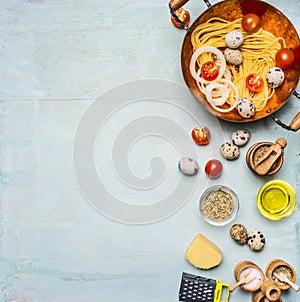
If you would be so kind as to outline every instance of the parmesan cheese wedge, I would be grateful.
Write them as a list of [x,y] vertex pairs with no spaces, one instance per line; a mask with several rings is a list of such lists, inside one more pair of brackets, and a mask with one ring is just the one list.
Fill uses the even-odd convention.
[[186,259],[194,266],[201,269],[209,269],[216,266],[220,264],[222,260],[222,253],[220,249],[211,241],[199,232],[196,236],[190,245],[185,254]]

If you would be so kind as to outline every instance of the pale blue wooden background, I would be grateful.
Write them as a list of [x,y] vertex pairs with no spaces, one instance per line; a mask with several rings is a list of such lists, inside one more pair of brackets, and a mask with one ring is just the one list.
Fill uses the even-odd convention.
[[[0,162],[1,174],[0,293],[1,301],[111,301],[115,302],[158,301],[176,302],[181,274],[185,271],[234,283],[233,268],[238,261],[246,259],[252,260],[263,268],[270,259],[280,257],[293,265],[300,273],[299,250],[299,205],[291,217],[281,222],[270,221],[261,216],[256,209],[255,198],[257,191],[266,180],[276,178],[288,181],[299,192],[300,152],[299,133],[286,132],[269,119],[246,125],[252,134],[251,142],[274,141],[282,135],[288,141],[284,166],[275,177],[261,178],[253,175],[246,166],[244,160],[246,149],[242,149],[241,159],[233,163],[225,163],[224,177],[215,181],[230,185],[238,194],[241,201],[241,209],[236,221],[244,223],[249,229],[259,228],[265,233],[267,242],[265,249],[259,254],[251,252],[247,247],[239,247],[227,236],[230,226],[215,228],[202,221],[197,212],[197,203],[206,179],[202,172],[197,180],[198,184],[185,205],[173,215],[159,222],[143,225],[122,224],[101,215],[88,204],[78,188],[74,174],[72,158],[73,139],[81,116],[93,101],[107,91],[124,83],[137,80],[158,79],[184,84],[180,68],[180,49],[185,33],[172,27],[166,1],[97,1],[1,0],[0,5],[0,67],[1,129]],[[201,232],[216,242],[225,254],[222,264],[214,270],[198,271],[185,261],[184,252],[197,232]],[[191,119],[182,111],[193,112],[198,119],[207,115],[207,124],[216,122],[190,97],[180,104],[184,110],[174,112],[173,119],[182,127],[192,127]],[[300,3],[296,0],[271,0],[268,2],[284,12],[300,31]],[[293,98],[277,113],[287,124],[300,111],[299,100]],[[186,6],[194,20],[206,7],[203,2],[191,0]],[[222,132],[217,140],[228,139],[237,125],[220,121]],[[231,302],[251,301],[250,295],[238,289],[231,296]],[[290,291],[282,296],[285,302],[299,301],[299,293]],[[204,158],[213,155],[213,150],[197,155],[203,166]],[[139,115],[148,114],[147,104],[136,109]],[[146,172],[133,160],[138,175]]]

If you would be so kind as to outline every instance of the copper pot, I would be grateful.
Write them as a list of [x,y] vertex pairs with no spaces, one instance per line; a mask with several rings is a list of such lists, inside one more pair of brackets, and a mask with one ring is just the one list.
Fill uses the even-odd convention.
[[[240,116],[236,109],[226,113],[222,113],[212,108],[206,99],[203,93],[199,90],[195,80],[192,76],[189,69],[190,60],[193,53],[193,48],[191,42],[191,36],[196,27],[200,24],[207,21],[213,17],[217,17],[232,21],[243,16],[241,5],[242,0],[230,0],[222,1],[211,6],[208,0],[204,0],[208,7],[194,22],[188,29],[183,42],[181,53],[181,64],[183,76],[186,84],[197,101],[209,112],[219,118],[225,120],[232,122],[249,122],[261,119],[268,116],[272,115],[286,103],[294,92],[298,84],[300,73],[300,69],[295,66],[284,71],[285,73],[285,81],[280,87],[276,88],[276,91],[263,110],[256,112],[254,116],[246,119]],[[262,28],[270,32],[275,36],[284,38],[288,47],[295,48],[300,46],[299,36],[294,26],[284,14],[270,4],[262,1],[257,1],[263,3],[265,12],[261,19],[261,24]],[[299,112],[287,128],[296,132],[300,127],[300,114]],[[177,9],[186,3],[189,0],[171,0],[169,4],[171,10]]]

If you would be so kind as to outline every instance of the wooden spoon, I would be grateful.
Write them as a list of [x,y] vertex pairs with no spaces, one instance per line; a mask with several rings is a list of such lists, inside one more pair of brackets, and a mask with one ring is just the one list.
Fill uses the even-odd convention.
[[297,285],[290,280],[287,275],[282,272],[278,273],[273,273],[275,277],[281,281],[282,282],[284,282],[288,284],[297,292],[300,290],[300,286]]
[[237,287],[243,284],[245,284],[249,283],[255,279],[256,277],[257,276],[252,276],[250,275],[251,271],[248,272],[236,283],[228,287],[228,289],[230,292],[234,291]]

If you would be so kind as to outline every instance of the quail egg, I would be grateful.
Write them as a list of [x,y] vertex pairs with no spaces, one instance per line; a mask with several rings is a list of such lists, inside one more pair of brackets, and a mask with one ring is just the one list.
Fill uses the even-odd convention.
[[248,246],[252,249],[250,250],[257,251],[261,251],[265,245],[265,237],[261,231],[257,230],[253,230],[248,234],[248,238],[247,240]]
[[197,161],[189,157],[182,157],[178,163],[178,167],[181,172],[186,175],[195,175],[198,173],[199,169],[199,165]]
[[245,118],[249,118],[253,116],[255,113],[255,106],[251,100],[247,98],[241,98],[238,100],[238,104],[237,106],[238,112],[241,116]]
[[235,65],[239,65],[242,64],[243,60],[242,54],[240,50],[236,49],[234,49],[226,48],[224,52],[224,56],[226,60],[229,64]]
[[239,158],[240,154],[240,150],[238,146],[234,145],[234,143],[232,142],[226,142],[222,144],[220,148],[220,152],[223,157],[228,160],[235,160]]
[[234,30],[227,33],[225,37],[225,42],[227,46],[227,47],[235,49],[241,46],[244,40],[244,37],[242,33],[238,31]]
[[278,87],[283,83],[284,79],[284,73],[282,69],[278,67],[272,67],[274,68],[269,69],[266,75],[266,79],[268,84],[271,88],[276,88]]

